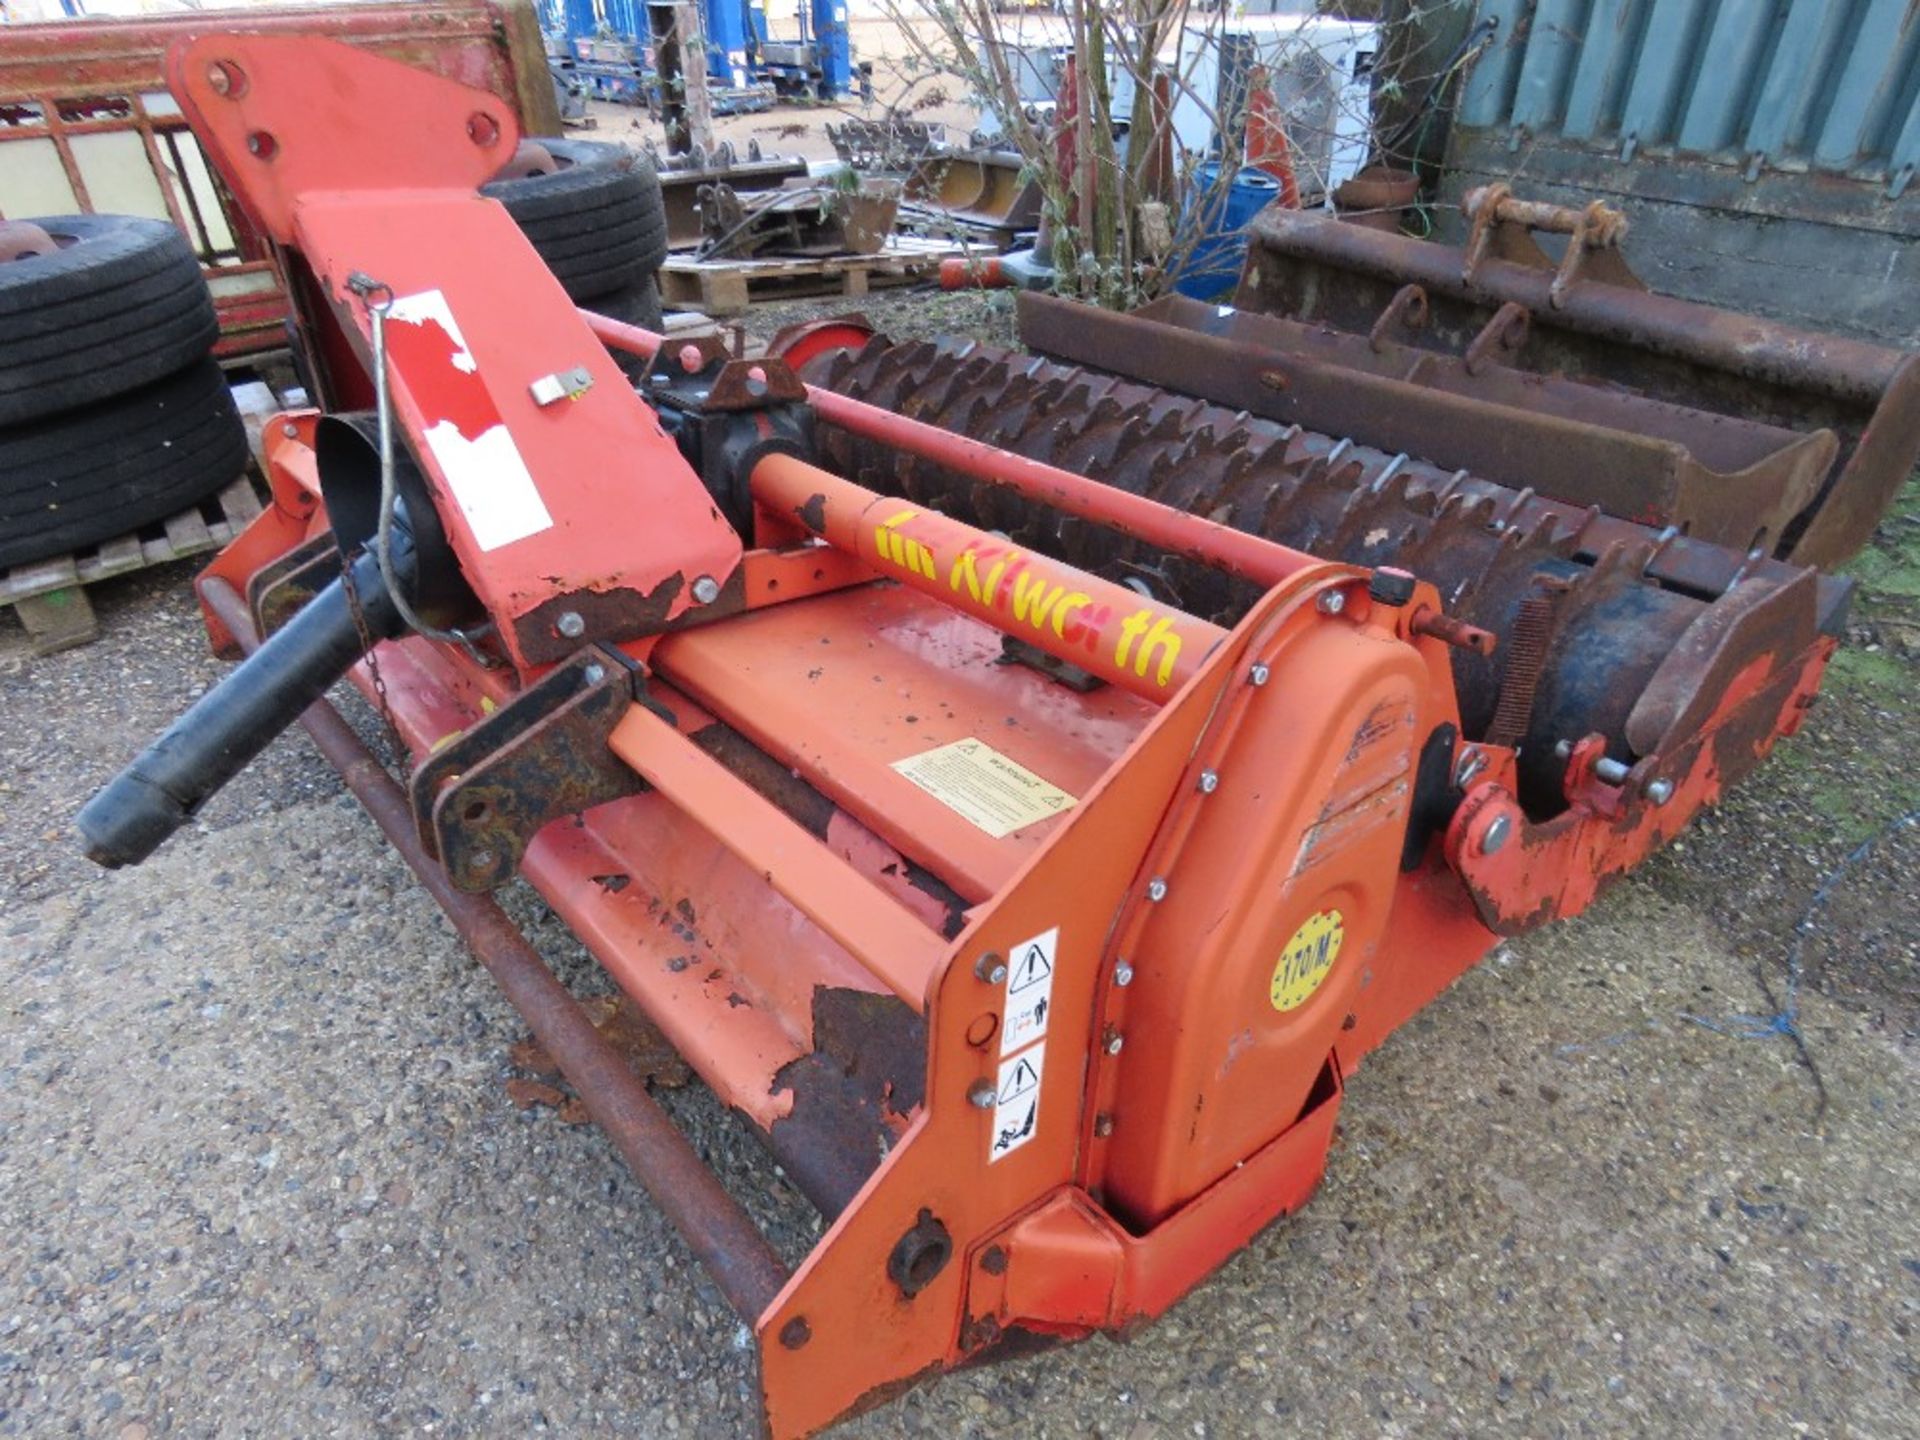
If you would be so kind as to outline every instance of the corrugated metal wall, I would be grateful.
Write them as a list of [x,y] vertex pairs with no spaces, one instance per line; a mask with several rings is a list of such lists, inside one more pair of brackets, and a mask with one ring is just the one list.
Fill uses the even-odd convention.
[[1911,184],[1920,158],[1920,0],[1479,0],[1478,15],[1499,22],[1491,47],[1478,59],[1463,88],[1456,125],[1479,129],[1503,129],[1611,149],[1627,161],[1647,150],[1708,157],[1760,174],[1768,167],[1833,172],[1879,181],[1896,197]]

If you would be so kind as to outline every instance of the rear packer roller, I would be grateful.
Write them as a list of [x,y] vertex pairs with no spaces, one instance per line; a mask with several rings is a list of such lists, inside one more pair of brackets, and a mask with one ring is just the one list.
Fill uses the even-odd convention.
[[[1260,418],[1116,376],[964,342],[891,342],[877,337],[857,351],[837,347],[811,359],[805,373],[827,388],[1328,560],[1404,570],[1434,583],[1451,618],[1493,636],[1491,654],[1461,643],[1451,652],[1464,738],[1518,749],[1523,803],[1541,819],[1563,811],[1569,747],[1591,735],[1603,736],[1605,758],[1628,768],[1660,738],[1639,706],[1673,655],[1712,641],[1764,599],[1792,613],[1793,639],[1841,632],[1848,588],[1792,566],[1704,544],[1340,438]],[[915,500],[1111,578],[1125,580],[1220,624],[1237,621],[1260,594],[1258,586],[829,424],[820,435],[825,458],[845,473],[873,477]]]

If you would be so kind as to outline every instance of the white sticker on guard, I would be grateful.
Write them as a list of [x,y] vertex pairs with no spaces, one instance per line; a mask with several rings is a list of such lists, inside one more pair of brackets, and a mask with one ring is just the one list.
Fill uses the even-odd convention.
[[[386,317],[387,326],[408,325],[425,332],[430,325],[443,331],[449,349],[448,360],[457,378],[450,376],[459,392],[460,419],[440,418],[427,427],[424,438],[481,551],[491,551],[551,528],[554,523],[513,439],[479,377],[477,364],[441,291],[431,290],[395,299]],[[397,348],[389,330],[389,353]]]
[[1003,1056],[1045,1036],[1051,1003],[1051,991],[1059,931],[1056,927],[1013,948],[1009,954],[1005,1010],[1000,1051]]
[[1076,805],[1076,798],[975,737],[970,736],[891,763],[891,769],[997,840]]
[[990,1164],[1029,1142],[1035,1136],[1045,1046],[1043,1042],[1016,1056],[1002,1061],[999,1070],[988,1159]]

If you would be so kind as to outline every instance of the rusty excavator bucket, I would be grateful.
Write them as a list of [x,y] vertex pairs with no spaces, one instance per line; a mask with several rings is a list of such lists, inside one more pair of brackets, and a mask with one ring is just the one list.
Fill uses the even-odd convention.
[[[1652,293],[1634,277],[1623,256],[1628,220],[1599,202],[1582,211],[1523,201],[1491,185],[1465,197],[1471,228],[1465,247],[1452,247],[1337,221],[1323,214],[1271,207],[1253,222],[1243,277],[1230,309],[1165,300],[1141,313],[1163,326],[1138,374],[1283,423],[1309,411],[1355,439],[1504,484],[1732,548],[1828,568],[1858,551],[1920,459],[1920,357]],[[1035,339],[1049,354],[1088,363],[1100,341],[1047,331]]]
[[[1805,565],[1858,529],[1843,476],[1886,460],[1887,423],[1858,421],[1911,381],[1912,366],[1836,347],[1784,369],[1726,364],[1718,410],[1679,390],[1590,383],[1623,341],[1583,275],[1553,305],[1545,273],[1507,260],[1367,271],[1389,319],[1370,318],[1294,252],[1401,243],[1369,231],[1264,220],[1242,293],[1273,315],[1166,305],[1125,317],[1023,296],[1028,356],[962,342],[893,343],[851,320],[798,328],[755,357],[578,312],[498,203],[475,193],[519,137],[494,97],[331,43],[210,33],[172,48],[171,88],[238,204],[296,276],[320,409],[287,413],[265,429],[272,504],[197,580],[212,641],[240,664],[82,809],[87,852],[107,867],[139,863],[297,719],[455,924],[751,1332],[769,1434],[802,1437],[950,1368],[1141,1326],[1316,1188],[1349,1076],[1388,1035],[1506,936],[1581,910],[1800,727],[1844,623],[1848,586]],[[825,1231],[796,1266],[777,1253],[491,896],[529,884],[821,1213]],[[404,746],[405,779],[390,777],[323,696],[343,676],[376,702]],[[1820,432],[1737,413],[1740,386],[1781,398],[1818,375],[1832,394]],[[1662,311],[1662,385],[1734,343]],[[1547,379],[1513,364],[1579,352],[1590,368]],[[1534,308],[1473,341],[1512,286]]]

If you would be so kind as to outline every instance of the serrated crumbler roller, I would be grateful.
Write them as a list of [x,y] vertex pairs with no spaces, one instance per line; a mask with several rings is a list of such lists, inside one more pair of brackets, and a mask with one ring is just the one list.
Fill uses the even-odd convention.
[[[196,582],[215,648],[244,661],[81,810],[79,830],[102,865],[138,864],[297,718],[489,969],[753,1334],[768,1433],[805,1436],[945,1369],[1140,1325],[1315,1189],[1353,1068],[1503,936],[1579,911],[1799,727],[1839,633],[1847,589],[1804,563],[1862,513],[1845,477],[1883,440],[1688,410],[1682,396],[1554,376],[1514,388],[1527,345],[1502,286],[1584,316],[1595,277],[1481,272],[1462,299],[1433,277],[1366,330],[1271,303],[1280,248],[1256,243],[1241,294],[1274,314],[1164,306],[1128,317],[1024,300],[1031,359],[959,343],[891,344],[851,321],[805,327],[754,358],[578,312],[498,204],[475,194],[518,138],[495,98],[329,42],[209,33],[170,50],[170,86],[247,221],[276,245],[296,290],[319,409],[281,415],[265,431],[272,504]],[[779,1256],[490,897],[517,877],[538,892],[829,1222],[798,1266]],[[344,675],[366,695],[405,751],[405,785],[388,775],[323,696]],[[1515,484],[1504,434],[1474,428],[1496,410],[1541,463],[1539,482]]]
[[[1519,747],[1522,798],[1532,813],[1550,815],[1563,808],[1567,758],[1559,743],[1601,733],[1613,759],[1628,764],[1649,742],[1646,720],[1629,736],[1632,709],[1686,634],[1728,624],[1732,609],[1716,609],[1739,584],[1744,608],[1807,577],[1803,568],[1723,548],[1482,480],[1474,475],[1088,369],[953,341],[896,345],[879,339],[859,350],[831,349],[807,371],[827,388],[1328,560],[1404,569],[1436,585],[1448,617],[1493,635],[1492,653],[1461,644],[1451,654],[1465,739]],[[1231,625],[1259,598],[1259,586],[1020,497],[887,445],[828,426],[820,438],[829,466],[1089,570],[1139,585],[1192,613]],[[1800,621],[1837,631],[1846,588],[1831,581],[1803,588]],[[1064,303],[1028,296],[1026,313],[1051,311]]]

